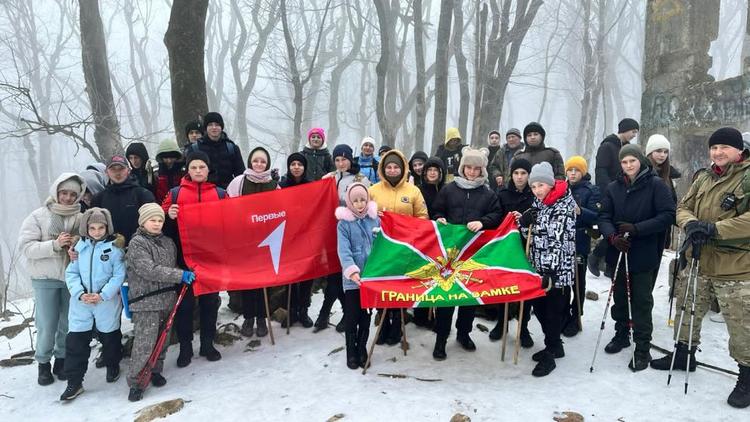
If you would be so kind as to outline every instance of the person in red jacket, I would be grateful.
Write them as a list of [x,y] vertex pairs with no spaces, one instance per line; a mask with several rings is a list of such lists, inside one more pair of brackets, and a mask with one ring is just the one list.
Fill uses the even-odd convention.
[[[189,153],[186,162],[188,174],[181,179],[180,185],[171,189],[164,198],[162,207],[168,216],[165,226],[165,233],[174,240],[177,247],[177,264],[184,270],[188,269],[183,257],[176,220],[181,206],[187,204],[220,200],[226,198],[226,192],[212,183],[208,181],[210,161],[208,155],[201,151]],[[210,361],[216,361],[221,359],[221,354],[213,345],[216,329],[217,318],[220,301],[218,292],[198,296],[198,302],[200,317],[200,348],[199,355]],[[189,286],[185,296],[177,311],[175,319],[175,326],[180,346],[180,351],[177,361],[177,367],[185,367],[189,365],[193,356],[192,342],[193,338],[193,311],[195,303],[192,286]]]

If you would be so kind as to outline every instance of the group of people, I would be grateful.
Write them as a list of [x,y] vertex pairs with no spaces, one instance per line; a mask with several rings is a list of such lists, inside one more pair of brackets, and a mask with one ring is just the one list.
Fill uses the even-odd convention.
[[[686,196],[679,202],[672,180],[681,174],[670,164],[671,144],[665,136],[652,134],[643,149],[632,142],[640,128],[634,119],[622,119],[617,132],[604,139],[597,153],[594,184],[585,157],[573,156],[564,161],[559,151],[545,145],[546,130],[537,122],[506,132],[503,146],[500,131],[489,132],[487,148],[466,147],[457,128],[450,128],[434,157],[418,150],[408,161],[402,152],[383,145],[376,156],[375,139],[366,136],[359,145],[359,157],[348,144],[338,144],[329,153],[323,128],[310,128],[304,150],[288,155],[286,173],[280,178],[265,147],[254,147],[244,163],[239,147],[226,136],[222,115],[212,112],[185,127],[186,145],[181,149],[173,139],[161,142],[154,163],[142,143],[129,144],[125,156],[116,155],[77,174],[64,172],[50,188],[50,198],[23,222],[19,242],[29,264],[36,304],[38,383],[46,386],[57,378],[68,382],[60,400],[70,401],[82,393],[92,337],[102,342],[102,359],[108,383],[120,377],[122,293],[132,316],[135,337],[127,377],[130,401],[140,400],[144,392],[144,370],[151,385],[159,387],[167,383],[162,373],[165,347],[154,366],[146,365],[181,288],[185,294],[176,311],[175,329],[179,342],[178,367],[187,367],[193,359],[193,313],[197,305],[200,321],[198,354],[213,362],[222,358],[214,343],[220,299],[217,292],[194,297],[191,285],[195,277],[182,256],[177,219],[182,206],[295,186],[326,178],[334,179],[339,198],[337,234],[342,273],[325,276],[324,299],[315,321],[309,316],[313,279],[291,284],[289,322],[319,331],[328,328],[332,309],[338,299],[344,312],[335,329],[346,334],[346,365],[353,370],[367,365],[366,346],[372,321],[370,311],[361,308],[358,288],[382,213],[386,211],[447,224],[459,224],[474,232],[496,228],[507,214],[514,215],[529,251],[529,261],[541,276],[546,295],[529,302],[521,318],[520,344],[526,349],[535,346],[528,325],[531,307],[542,328],[544,348],[533,354],[533,376],[547,376],[565,354],[562,337],[575,337],[580,331],[585,299],[587,267],[597,275],[602,258],[612,282],[614,336],[603,350],[615,354],[635,343],[628,367],[635,372],[648,368],[694,370],[702,318],[715,295],[726,318],[732,356],[740,366],[738,383],[727,401],[734,407],[750,406],[750,327],[747,323],[750,292],[750,155],[737,129],[720,128],[708,140],[711,166],[697,174]],[[686,231],[686,254],[699,278],[694,325],[685,318],[675,329],[679,335],[674,354],[651,360],[653,289],[664,249],[669,246],[674,224]],[[379,312],[376,323],[382,325],[376,344],[397,344],[402,338],[403,315],[435,333],[433,359],[444,361],[455,308],[415,309],[413,316],[396,309]],[[262,288],[230,293],[229,307],[243,315],[242,335],[264,337],[269,331]],[[471,334],[477,307],[461,306],[456,319],[456,341],[466,351],[476,350]],[[691,277],[680,277],[675,287],[678,309],[687,303]],[[489,334],[490,341],[500,340],[507,329],[500,318]]]

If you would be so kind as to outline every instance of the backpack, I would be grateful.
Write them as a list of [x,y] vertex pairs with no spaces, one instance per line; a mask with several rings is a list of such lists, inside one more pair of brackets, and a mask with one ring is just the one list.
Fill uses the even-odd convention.
[[[176,204],[179,193],[181,186],[177,186],[169,190],[170,191],[171,203]],[[223,188],[215,187],[218,196],[220,200],[225,198],[226,196],[226,192]]]

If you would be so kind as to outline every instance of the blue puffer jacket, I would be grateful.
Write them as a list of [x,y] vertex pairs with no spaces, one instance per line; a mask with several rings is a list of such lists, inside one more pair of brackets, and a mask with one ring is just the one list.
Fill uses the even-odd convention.
[[370,185],[379,182],[378,170],[379,160],[374,156],[366,156],[360,155],[357,159],[360,169],[360,173],[366,177],[370,181]]
[[578,255],[586,256],[590,253],[591,237],[586,233],[586,229],[591,228],[598,223],[598,212],[600,207],[601,195],[598,187],[591,183],[591,176],[587,173],[580,182],[573,184],[569,184],[572,195],[581,211],[576,220],[576,251]]
[[355,273],[360,273],[364,268],[366,260],[370,253],[374,237],[373,229],[379,226],[380,222],[377,213],[377,204],[373,201],[369,201],[367,215],[363,218],[357,218],[352,211],[345,207],[337,207],[336,216],[339,221],[337,226],[338,254],[342,270],[344,291],[359,289],[359,286],[349,279]]
[[[123,249],[124,239],[121,235],[107,237],[104,241],[93,241],[89,239],[82,239],[76,244],[75,249],[79,255],[77,260],[70,263],[66,271],[66,283],[71,295],[69,310],[69,332],[83,332],[92,330],[95,322],[98,332],[109,333],[120,328],[122,305],[120,293],[120,288],[124,281],[126,274]],[[102,301],[96,305],[85,304],[79,299],[85,293],[97,293],[101,295]]]

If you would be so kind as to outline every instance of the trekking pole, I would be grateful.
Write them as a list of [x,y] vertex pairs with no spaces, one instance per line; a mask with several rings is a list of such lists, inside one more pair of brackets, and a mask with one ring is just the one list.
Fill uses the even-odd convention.
[[669,292],[669,309],[668,318],[667,322],[669,327],[673,327],[674,323],[674,319],[672,318],[674,297],[676,286],[678,280],[679,266],[679,259],[680,241],[681,231],[678,230],[677,239],[677,243],[678,247],[675,248],[675,256],[673,260],[672,276],[671,280],[671,284]]
[[509,311],[509,306],[507,302],[506,302],[504,307],[503,328],[502,334],[503,338],[502,337],[501,356],[501,362],[505,362],[505,354],[506,350],[508,325]]
[[595,360],[597,356],[598,350],[605,326],[605,323],[611,300],[612,300],[614,288],[615,288],[615,281],[617,277],[622,256],[623,256],[623,252],[620,252],[617,260],[615,270],[613,274],[607,301],[605,307],[602,319],[600,326],[600,331],[597,338],[595,349],[590,368],[590,373],[593,373]]
[[578,314],[578,320],[579,330],[581,331],[583,330],[582,321],[582,311],[581,294],[579,278],[579,256],[576,256],[575,275],[575,281],[576,295],[575,295]]
[[520,348],[520,339],[524,308],[524,301],[521,301],[520,304],[518,320],[516,336],[514,355],[514,365],[517,365]]
[[[286,330],[286,334],[288,335],[290,334],[291,316],[290,318],[291,312],[291,293],[292,285],[288,283],[287,288],[287,310],[286,321],[287,325]],[[270,324],[270,319],[269,322]]]
[[629,269],[629,257],[628,253],[624,253],[625,261],[625,278],[627,299],[628,313],[628,321],[629,337],[633,344],[631,354],[631,361],[633,365],[633,370],[635,373],[635,347],[634,332],[632,312],[632,304],[631,283]]
[[166,344],[167,338],[170,332],[178,308],[186,293],[188,285],[183,283],[175,304],[170,312],[170,313],[163,329],[161,332],[145,366],[141,370],[138,375],[136,382],[139,389],[144,390],[148,385],[151,379],[151,372],[155,366]]
[[684,314],[686,309],[686,305],[690,288],[689,283],[691,283],[696,262],[695,258],[692,258],[690,268],[688,274],[688,283],[685,287],[685,291],[683,300],[682,304],[680,308],[680,314],[678,322],[678,328],[675,334],[671,361],[669,370],[668,375],[667,385],[670,385],[678,344],[683,322]]
[[273,345],[275,345],[275,341],[273,331],[270,314],[269,304],[267,292],[267,288],[263,288],[264,303],[265,307],[266,314],[267,320],[267,324],[270,336],[272,346]]
[[691,359],[690,350],[692,350],[692,343],[693,331],[695,312],[695,306],[697,290],[698,278],[699,271],[700,267],[700,261],[699,258],[696,262],[696,268],[695,273],[693,277],[692,284],[692,298],[691,305],[689,329],[688,342],[688,350],[687,357],[685,382],[684,393],[686,395],[688,391],[688,386],[690,370],[690,363]]

